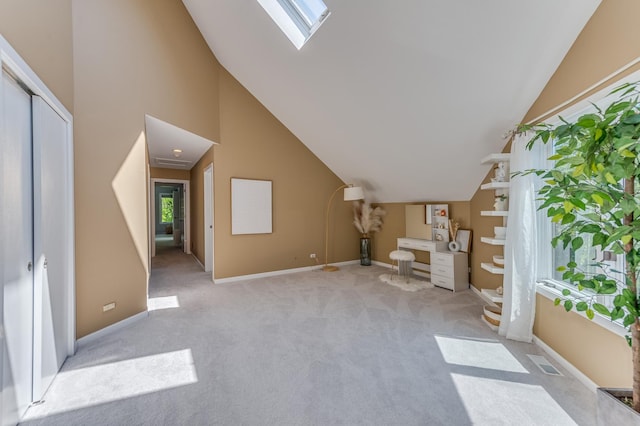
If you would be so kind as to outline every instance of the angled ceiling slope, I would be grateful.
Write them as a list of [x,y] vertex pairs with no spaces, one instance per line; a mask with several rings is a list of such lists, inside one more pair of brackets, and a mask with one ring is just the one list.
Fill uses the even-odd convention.
[[331,12],[325,23],[300,51],[294,47],[255,0],[182,0],[211,49],[223,66],[344,181],[362,183],[374,201],[469,200],[490,167],[479,165],[481,157],[504,148],[503,135],[521,120],[541,91],[600,2],[596,0],[483,1],[457,1],[385,2],[324,0]]
[[149,115],[145,114],[145,124],[149,155],[150,167],[179,169],[186,170],[190,170],[207,151],[212,145],[217,143]]

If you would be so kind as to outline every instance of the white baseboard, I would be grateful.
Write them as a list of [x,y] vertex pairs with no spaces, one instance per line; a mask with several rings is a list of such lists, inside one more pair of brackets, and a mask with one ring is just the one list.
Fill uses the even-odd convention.
[[476,287],[474,285],[470,284],[470,289],[480,298],[485,302],[490,305],[495,306],[495,303],[493,302],[486,296]]
[[134,323],[148,316],[148,311],[144,311],[124,319],[118,322],[108,326],[81,338],[76,341],[76,350],[88,344],[100,339],[109,334],[129,326]]
[[480,298],[486,303],[491,306],[497,307],[498,305],[487,297],[484,293],[472,284],[470,284],[470,289]]
[[390,268],[393,266],[390,264],[378,261],[372,260],[372,264],[378,266],[389,268]]
[[572,364],[555,351],[543,341],[535,335],[533,337],[533,342],[542,349],[551,357],[563,367],[567,370],[577,379],[588,388],[595,393],[598,387],[599,386],[589,378]]
[[[282,270],[272,271],[261,273],[244,275],[225,278],[214,278],[214,284],[222,284],[231,283],[239,281],[250,280],[257,279],[301,272],[313,271],[314,270],[321,269],[323,265],[315,265],[311,266]],[[330,263],[331,265],[340,266],[346,266],[348,265],[359,264],[359,260],[351,260],[353,261],[337,262]]]
[[193,258],[200,267],[204,270],[205,270],[205,267],[204,266],[195,255],[196,254],[191,253],[191,254]]

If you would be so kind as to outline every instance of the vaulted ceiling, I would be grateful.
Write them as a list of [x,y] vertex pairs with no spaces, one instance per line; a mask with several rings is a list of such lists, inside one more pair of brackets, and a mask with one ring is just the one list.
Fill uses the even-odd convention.
[[480,158],[504,148],[503,135],[523,118],[599,4],[601,0],[539,0],[535,1],[416,0],[410,1],[324,0],[332,14],[299,52],[278,28],[256,0],[182,0],[220,63],[335,173],[346,182],[362,184],[373,201],[400,202],[442,200],[470,200],[490,166],[480,164]]

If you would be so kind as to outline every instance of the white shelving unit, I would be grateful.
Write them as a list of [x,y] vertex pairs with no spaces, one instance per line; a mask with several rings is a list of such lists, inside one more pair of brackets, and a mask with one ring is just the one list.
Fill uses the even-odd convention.
[[482,190],[486,190],[495,189],[493,190],[500,189],[508,189],[510,184],[508,183],[510,182],[489,182],[491,183],[482,184],[481,187]]
[[491,302],[496,303],[500,303],[500,305],[503,301],[503,296],[499,294],[498,294],[496,290],[486,289],[482,289],[481,292],[484,296],[488,298]]
[[482,262],[481,265],[482,269],[494,274],[498,274],[503,275],[504,273],[504,268],[498,267],[496,266],[492,263],[486,262]]
[[432,240],[437,241],[450,242],[449,229],[449,209],[448,204],[433,204],[431,205],[427,205],[427,218],[428,216],[427,224],[431,224],[432,232]]
[[481,211],[481,216],[488,216],[503,217],[507,217],[508,215],[508,211],[500,211],[490,210],[488,211]]
[[493,153],[488,155],[481,160],[481,164],[494,164],[500,162],[508,162],[510,159],[510,154],[508,153]]
[[481,315],[480,317],[483,322],[491,329],[494,331],[498,331],[499,329],[499,327],[492,324],[485,319],[484,315]]
[[[495,191],[496,196],[505,195],[508,193],[510,185],[510,181],[493,181],[481,185],[481,190],[491,190]],[[510,159],[510,154],[506,153],[495,153],[484,157],[481,161],[482,164],[491,164],[508,163]],[[486,210],[481,212],[481,216],[497,217],[502,218],[502,226],[507,226],[508,211]],[[482,270],[483,269],[493,274],[504,275],[504,268],[497,267],[489,262],[485,262],[481,263]],[[504,246],[506,240],[493,237],[481,237],[481,242],[487,244],[497,246]]]
[[491,245],[502,246],[506,245],[505,244],[506,239],[499,239],[491,237],[481,237],[481,242]]
[[[507,195],[509,191],[510,182],[494,181],[480,185],[482,190],[490,190],[495,191],[495,196]],[[510,159],[510,154],[506,153],[497,153],[489,155],[482,159],[482,164],[489,164],[508,163]],[[502,226],[507,227],[508,211],[494,210],[481,211],[481,216],[501,218]],[[482,289],[481,292],[485,298],[495,304],[501,305],[504,297],[495,290]],[[505,272],[504,267],[497,266],[492,262],[481,262],[481,268],[492,274],[503,276]],[[482,243],[497,246],[505,246],[505,239],[496,238],[495,236],[484,236],[480,238]],[[499,327],[487,321],[483,314],[480,319],[492,330],[497,331]],[[507,169],[507,180],[509,175]],[[499,208],[496,204],[495,208]]]

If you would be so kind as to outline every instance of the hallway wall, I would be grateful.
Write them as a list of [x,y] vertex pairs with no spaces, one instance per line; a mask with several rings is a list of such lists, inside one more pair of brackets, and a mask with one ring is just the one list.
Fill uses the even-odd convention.
[[[148,237],[145,122],[144,117],[148,114],[207,138],[215,140],[219,135],[217,92],[217,63],[181,2],[146,0],[73,1],[73,16],[76,168],[77,242],[77,265],[78,338],[146,309],[148,261]],[[116,302],[116,309],[103,314],[102,304]],[[99,235],[94,229],[97,222],[102,224]]]

